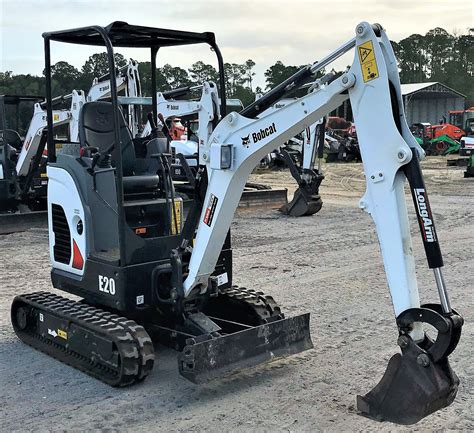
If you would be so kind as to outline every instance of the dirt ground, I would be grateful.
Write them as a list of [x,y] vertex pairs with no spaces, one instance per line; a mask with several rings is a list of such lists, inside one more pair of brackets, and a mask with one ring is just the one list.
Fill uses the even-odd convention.
[[[271,209],[239,211],[233,224],[234,269],[235,283],[270,293],[280,303],[287,316],[311,311],[311,327],[314,349],[287,359],[278,361],[202,386],[193,385],[178,375],[175,352],[159,346],[154,370],[144,383],[127,389],[113,389],[24,345],[17,340],[10,325],[9,308],[14,294],[50,288],[46,230],[41,229],[0,237],[0,430],[56,430],[209,431],[319,431],[323,430],[342,431],[356,430],[377,431],[406,430],[389,423],[380,424],[357,415],[355,404],[356,395],[370,390],[382,376],[388,360],[396,351],[397,331],[374,228],[369,217],[356,207],[364,188],[361,164],[332,164],[323,167],[326,177],[320,190],[325,204],[319,213],[311,217],[295,219],[286,217]],[[461,381],[457,398],[450,407],[426,418],[414,428],[423,431],[446,429],[474,430],[474,254],[474,180],[462,178],[462,168],[446,167],[445,158],[431,158],[423,164],[445,262],[445,278],[449,288],[452,305],[462,313],[466,321],[458,348],[451,357],[451,364]],[[427,267],[410,203],[410,209],[420,291],[423,301],[437,301],[434,278]],[[287,172],[269,172],[252,176],[254,181],[288,187],[294,183]]]

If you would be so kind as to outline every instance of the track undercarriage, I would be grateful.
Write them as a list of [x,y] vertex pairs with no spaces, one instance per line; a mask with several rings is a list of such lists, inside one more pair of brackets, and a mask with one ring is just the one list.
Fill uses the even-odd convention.
[[222,291],[208,302],[203,311],[188,314],[182,323],[171,328],[165,322],[158,320],[136,321],[88,304],[83,301],[75,301],[47,292],[38,292],[18,296],[14,299],[11,312],[13,327],[18,337],[27,344],[95,378],[115,387],[127,386],[141,381],[151,372],[155,359],[153,342],[159,342],[180,351],[178,358],[179,372],[194,383],[201,383],[230,373],[239,369],[253,366],[312,348],[312,343],[309,334],[309,314],[286,320],[273,298],[252,290],[234,286]]

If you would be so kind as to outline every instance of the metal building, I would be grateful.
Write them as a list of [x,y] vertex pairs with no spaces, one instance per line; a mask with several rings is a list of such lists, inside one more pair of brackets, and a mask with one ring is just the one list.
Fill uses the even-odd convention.
[[428,82],[426,83],[420,83],[402,84],[401,88],[407,120],[409,125],[414,123],[425,122],[433,124],[438,124],[442,120],[447,121],[449,118],[448,111],[453,110],[463,110],[465,107],[466,96],[438,82]]
[[[465,107],[466,96],[438,82],[421,83],[401,84],[401,89],[408,125],[415,123],[426,122],[433,124],[437,124],[442,120],[449,121],[448,111],[453,110],[463,110]],[[353,116],[349,100],[347,100],[337,109],[332,112],[331,115],[345,118],[346,120],[353,121]]]

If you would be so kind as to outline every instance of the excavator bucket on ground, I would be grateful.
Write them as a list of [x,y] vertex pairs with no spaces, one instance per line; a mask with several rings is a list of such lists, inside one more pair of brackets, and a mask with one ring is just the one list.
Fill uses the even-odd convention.
[[[390,359],[387,369],[379,383],[366,395],[357,397],[357,406],[362,415],[381,421],[390,421],[395,423],[408,425],[413,424],[430,414],[451,404],[454,400],[458,390],[459,379],[450,366],[448,356],[455,348],[460,338],[463,319],[454,309],[450,315],[443,314],[439,305],[433,304],[427,304],[420,308],[407,310],[397,319],[401,332],[398,342],[403,354],[396,354]],[[425,335],[425,340],[417,345],[407,333],[414,320],[427,323],[437,329],[438,333],[435,342]]]
[[451,368],[447,359],[440,363],[429,362],[429,358],[422,356],[424,352],[418,349],[414,343],[410,341],[410,348],[404,351],[403,355],[397,354],[392,357],[380,382],[366,396],[357,396],[357,406],[362,415],[380,421],[387,421],[407,425],[414,424],[431,413],[448,406],[452,403],[457,393],[459,382],[458,378]]
[[313,215],[318,212],[322,207],[323,202],[319,194],[319,187],[324,177],[318,170],[308,169],[297,167],[294,161],[286,150],[280,150],[281,153],[294,179],[296,180],[298,187],[294,194],[293,199],[289,202],[280,207],[279,211],[286,215],[297,217]]
[[323,203],[321,197],[317,194],[308,194],[304,189],[298,188],[295,192],[292,200],[284,205],[279,209],[283,214],[298,217],[303,216],[307,216],[312,215],[318,212],[322,207]]

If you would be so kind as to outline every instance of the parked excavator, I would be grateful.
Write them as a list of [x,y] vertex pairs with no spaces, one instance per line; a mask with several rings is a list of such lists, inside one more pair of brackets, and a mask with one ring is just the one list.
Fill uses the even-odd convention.
[[[410,425],[453,402],[460,382],[447,361],[459,341],[464,319],[451,307],[442,273],[443,260],[419,161],[425,155],[408,129],[403,106],[396,60],[389,40],[381,26],[362,22],[356,27],[355,36],[318,62],[308,65],[240,112],[225,115],[225,84],[222,58],[213,33],[194,33],[136,26],[117,21],[106,27],[94,26],[44,33],[48,131],[48,208],[52,283],[55,288],[81,297],[79,302],[44,291],[16,296],[10,309],[14,330],[22,341],[113,386],[127,386],[142,380],[150,373],[154,363],[152,336],[180,350],[178,361],[180,374],[194,382],[203,382],[240,369],[312,348],[309,332],[309,313],[287,319],[272,298],[255,289],[233,287],[231,239],[229,229],[248,176],[261,158],[350,99],[359,138],[367,187],[359,206],[374,218],[399,333],[398,342],[402,353],[393,356],[379,385],[357,401],[359,412],[375,419]],[[221,111],[207,121],[213,128],[208,140],[199,141],[199,160],[193,205],[185,215],[180,200],[174,193],[169,168],[169,154],[163,132],[154,127],[148,139],[146,158],[136,158],[133,139],[119,108],[115,87],[113,46],[149,48],[151,53],[152,88],[156,91],[156,55],[159,47],[201,43],[210,45],[218,58]],[[92,101],[83,105],[79,119],[80,151],[75,155],[63,153],[57,155],[52,127],[50,41],[106,46],[111,76],[111,102]],[[420,304],[404,189],[407,180],[411,191],[429,267],[433,269],[441,304]],[[281,109],[261,118],[259,114],[352,48],[355,52],[352,66],[338,78],[330,77],[316,89]],[[422,325],[428,323],[438,331],[436,338],[426,336]],[[157,104],[153,102],[149,119],[155,124]]]
[[[463,159],[465,160],[466,169],[464,172],[464,178],[470,178],[474,177],[474,134],[464,136],[461,140],[461,144],[459,154],[463,157],[468,157]],[[474,120],[473,123],[473,128],[474,126]],[[472,130],[469,131],[472,132]]]
[[[47,155],[46,140],[46,129],[47,124],[44,98],[34,97],[22,97],[0,96],[0,211],[11,213],[16,211],[20,208],[36,211],[46,209],[47,180],[46,169]],[[56,97],[52,100],[53,109],[53,126],[57,135],[60,126],[67,125],[67,131],[62,131],[61,136],[69,142],[79,142],[78,131],[79,112],[86,101],[104,100],[110,98],[110,88],[109,77],[105,75],[94,80],[86,96],[82,90],[74,90],[69,94]],[[33,115],[24,138],[20,137],[17,131],[6,128],[5,120],[4,102],[13,100],[18,101],[34,101]],[[127,65],[117,70],[116,85],[117,92],[122,93],[128,97],[141,97],[140,82],[137,62],[130,60]],[[134,136],[138,134],[140,114],[138,107],[129,105],[126,109],[127,117],[127,123]],[[68,108],[58,108],[64,104],[68,104]]]
[[[192,198],[194,194],[195,177],[197,172],[199,159],[199,140],[207,141],[216,123],[209,125],[209,119],[214,119],[220,111],[221,103],[216,84],[212,82],[204,82],[200,84],[156,93],[158,118],[157,124],[164,132],[169,141],[169,151],[171,155],[170,168],[175,190],[184,198]],[[273,189],[269,186],[247,181],[242,197],[242,202],[248,204],[287,203],[287,189]],[[244,107],[240,99],[226,98],[226,113],[242,110]],[[136,99],[136,102],[146,106],[152,106],[151,97]],[[151,132],[151,123],[147,122],[141,134],[143,138]],[[126,102],[127,98],[119,98],[120,101]]]
[[[269,154],[271,159],[272,153],[277,152],[284,161],[294,179],[297,183],[298,187],[295,191],[292,200],[280,207],[279,211],[286,215],[297,217],[313,215],[318,212],[322,207],[323,202],[319,194],[319,188],[324,176],[321,169],[320,162],[323,157],[325,135],[326,117],[324,117],[298,133],[297,136],[291,138],[285,145],[273,150]],[[297,100],[299,98],[284,98],[279,100],[264,111],[258,116],[261,118],[283,108]],[[296,142],[298,149],[296,157],[291,154],[289,147]],[[309,87],[308,92],[314,91],[315,87],[308,83],[300,87],[303,88]],[[318,160],[318,167],[315,169],[316,157]],[[316,85],[323,84],[320,79]],[[257,101],[264,95],[258,95]],[[329,73],[325,78],[332,77]]]
[[[0,211],[15,212],[21,204],[32,210],[41,210],[46,208],[46,195],[47,185],[45,148],[46,140],[45,128],[47,124],[46,119],[46,113],[42,102],[35,102],[34,107],[34,112],[24,140],[22,140],[17,132],[12,130],[2,130],[0,134],[2,138],[0,145],[0,189],[2,193],[0,197]],[[80,109],[85,100],[84,92],[74,90],[71,94],[64,97],[56,98],[55,103],[59,101],[70,100],[71,104],[70,109],[53,109],[53,128],[57,128],[62,125],[68,125],[68,135],[71,141],[77,141],[77,121]]]
[[[184,87],[157,93],[157,112],[159,113],[158,126],[167,129],[170,141],[170,150],[173,156],[182,155],[187,161],[188,165],[195,174],[198,164],[198,143],[201,136],[203,140],[207,140],[210,132],[208,128],[208,119],[215,111],[219,111],[221,102],[219,98],[216,84],[212,82],[205,82],[201,84]],[[226,99],[226,112],[239,111],[244,108],[242,102],[238,99]],[[175,179],[187,179],[184,168],[179,166],[181,158],[174,158],[177,165],[172,174]],[[151,130],[150,122],[147,122],[141,134],[142,137],[150,134]],[[151,105],[151,98],[143,98],[143,103]],[[205,125],[203,130],[199,125]]]
[[[37,102],[43,101],[44,97],[36,96],[0,95],[0,212],[6,212],[17,208],[17,198],[22,188],[15,181],[15,168],[18,156],[22,148],[25,134],[26,134],[28,125],[24,125],[21,121],[20,113],[31,110]],[[33,186],[36,188],[42,188],[41,179]]]

